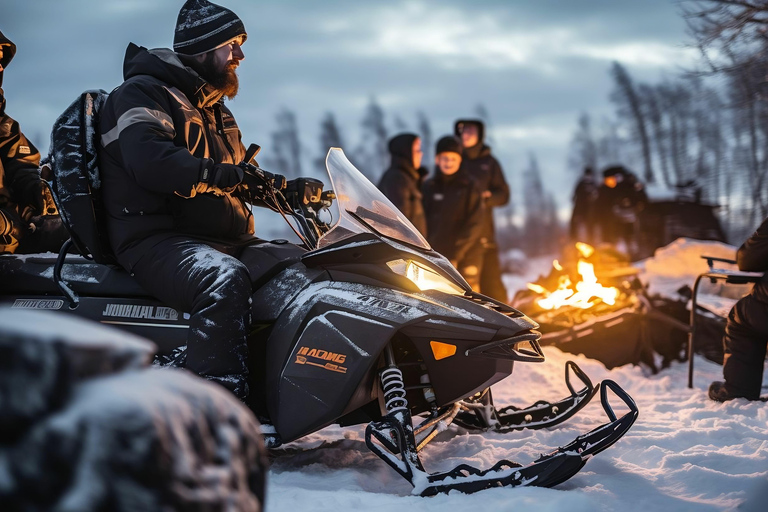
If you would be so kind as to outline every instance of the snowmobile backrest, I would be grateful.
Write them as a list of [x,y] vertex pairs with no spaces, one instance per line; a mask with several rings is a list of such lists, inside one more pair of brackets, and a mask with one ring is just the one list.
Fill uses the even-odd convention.
[[50,166],[53,174],[53,182],[58,208],[62,219],[69,232],[74,244],[85,257],[91,256],[98,263],[113,263],[114,259],[107,238],[103,206],[101,198],[101,184],[98,153],[99,143],[99,114],[109,94],[103,90],[90,90],[81,94],[57,119],[52,130],[49,154],[44,163]]

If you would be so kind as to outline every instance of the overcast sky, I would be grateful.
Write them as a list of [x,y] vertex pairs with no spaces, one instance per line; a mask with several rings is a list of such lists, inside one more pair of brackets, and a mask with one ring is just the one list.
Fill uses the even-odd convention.
[[[597,117],[611,113],[609,68],[614,59],[623,63],[637,81],[656,81],[693,62],[697,53],[686,46],[685,24],[674,0],[496,0],[475,1],[441,0],[389,1],[303,0],[272,2],[248,0],[223,0],[218,3],[234,10],[244,22],[249,35],[244,48],[246,59],[240,67],[241,93],[230,104],[247,142],[259,142],[269,156],[269,133],[275,126],[274,115],[283,106],[297,112],[303,143],[313,158],[321,154],[316,132],[325,111],[335,113],[348,149],[356,145],[360,119],[372,95],[384,107],[391,132],[398,116],[415,131],[417,110],[428,115],[435,138],[450,132],[455,118],[472,115],[480,102],[489,110],[495,152],[514,189],[532,151],[537,156],[549,188],[565,203],[574,180],[565,174],[568,146],[581,111]],[[4,85],[9,114],[18,120],[26,134],[44,150],[53,121],[80,92],[91,87],[110,90],[121,83],[123,54],[129,41],[147,47],[171,47],[176,17],[183,0],[4,0],[0,29],[19,46],[17,55],[5,74]]]

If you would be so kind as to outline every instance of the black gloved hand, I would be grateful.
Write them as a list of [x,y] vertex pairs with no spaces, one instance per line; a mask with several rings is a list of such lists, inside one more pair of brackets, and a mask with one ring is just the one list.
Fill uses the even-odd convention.
[[243,169],[237,165],[225,163],[221,163],[210,166],[206,166],[201,170],[200,182],[220,189],[226,192],[230,192],[234,190],[236,186],[242,182],[244,175]]

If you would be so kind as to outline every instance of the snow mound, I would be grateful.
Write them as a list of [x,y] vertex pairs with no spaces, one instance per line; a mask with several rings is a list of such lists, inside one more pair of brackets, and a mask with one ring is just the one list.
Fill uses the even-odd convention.
[[180,370],[145,368],[154,350],[153,344],[124,332],[61,314],[5,309],[0,309],[0,409],[0,501],[2,510],[113,511],[218,510],[261,511],[267,462],[258,423],[251,412],[223,388]]

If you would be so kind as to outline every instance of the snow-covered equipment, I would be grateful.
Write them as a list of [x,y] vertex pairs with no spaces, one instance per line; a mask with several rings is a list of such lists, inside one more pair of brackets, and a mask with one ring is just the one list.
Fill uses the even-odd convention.
[[[588,459],[615,443],[633,424],[639,412],[632,399],[614,382],[608,381],[595,385],[572,363],[566,366],[566,383],[572,394],[558,403],[539,402],[523,410],[510,407],[495,410],[488,387],[511,375],[515,362],[543,363],[536,323],[512,307],[474,292],[448,260],[435,251],[398,209],[350,163],[341,149],[331,148],[325,160],[332,192],[321,181],[309,179],[286,180],[248,163],[255,152],[250,149],[244,163],[248,201],[274,209],[290,223],[303,243],[250,239],[241,244],[220,240],[249,267],[254,285],[250,350],[253,362],[250,406],[269,422],[266,439],[273,446],[296,440],[331,424],[350,425],[367,423],[366,445],[414,486],[414,494],[431,495],[452,490],[473,492],[492,487],[525,485],[554,486],[576,474]],[[0,256],[0,274],[7,289],[0,298],[19,308],[45,308],[66,310],[146,336],[158,344],[161,357],[178,360],[189,323],[184,313],[148,297],[122,269],[66,254],[66,247],[59,258]],[[507,431],[556,425],[586,405],[599,391],[608,422],[526,466],[503,460],[485,471],[463,464],[447,472],[427,473],[418,455],[437,434],[455,422],[469,429]],[[610,389],[629,410],[618,418],[607,397]],[[584,385],[577,391],[570,380],[573,373]],[[64,287],[72,291],[71,297],[59,291]]]

